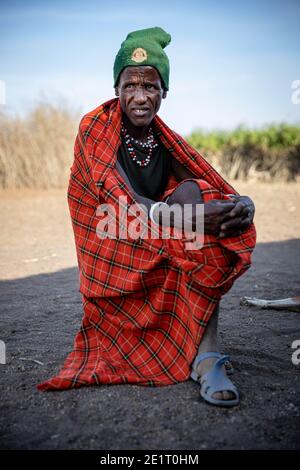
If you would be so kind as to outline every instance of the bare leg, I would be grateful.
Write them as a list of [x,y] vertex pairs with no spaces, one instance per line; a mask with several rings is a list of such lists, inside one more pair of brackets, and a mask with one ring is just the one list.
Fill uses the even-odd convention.
[[[219,306],[217,306],[208,324],[205,332],[201,342],[198,349],[198,353],[202,353],[206,352],[213,351],[219,352],[218,335],[218,326]],[[202,361],[201,362],[196,369],[200,376],[204,375],[205,373],[209,371],[216,361],[216,358],[209,358]],[[212,395],[215,399],[225,400],[229,400],[234,398],[232,392],[225,391],[221,392],[218,392]],[[224,366],[223,367],[224,374],[226,374],[226,370]]]
[[174,191],[171,195],[168,200],[169,205],[177,203],[181,205],[186,204],[201,203],[203,202],[201,192],[199,187],[197,183],[193,181],[187,181],[180,184]]
[[[181,205],[185,204],[200,203],[202,202],[201,192],[197,183],[190,181],[186,181],[178,186],[178,187],[169,198],[168,204],[173,204],[177,203]],[[210,352],[211,351],[219,352],[218,335],[218,322],[219,306],[217,306],[208,324],[198,350],[198,353]],[[197,368],[200,377],[210,370],[216,361],[216,358],[209,358],[202,361]],[[224,391],[213,394],[213,398],[223,400],[229,400],[235,397],[232,392]],[[225,366],[223,366],[224,375],[226,373]]]

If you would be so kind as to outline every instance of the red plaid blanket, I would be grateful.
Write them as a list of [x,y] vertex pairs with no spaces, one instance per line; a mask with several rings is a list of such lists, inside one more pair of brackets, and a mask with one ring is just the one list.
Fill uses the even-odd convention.
[[[75,338],[74,347],[58,375],[38,385],[39,390],[64,389],[93,384],[135,383],[140,385],[157,386],[172,384],[187,380],[190,374],[190,367],[210,317],[221,296],[229,290],[235,279],[249,268],[256,237],[254,224],[240,236],[217,240],[213,235],[205,235],[203,249],[188,251],[184,239],[141,238],[136,240],[117,238],[100,239],[95,232],[99,220],[96,211],[99,204],[109,203],[116,207],[120,196],[126,196],[129,205],[135,202],[124,181],[115,168],[117,150],[120,143],[121,110],[119,100],[113,98],[82,118],[75,144],[75,156],[71,171],[68,192],[68,199],[74,232],[77,253],[84,314],[81,327]],[[205,202],[214,199],[225,199],[227,193],[237,193],[184,139],[167,127],[157,115],[153,122],[157,134],[171,154],[195,174]],[[178,183],[171,175],[162,200],[175,189]]]

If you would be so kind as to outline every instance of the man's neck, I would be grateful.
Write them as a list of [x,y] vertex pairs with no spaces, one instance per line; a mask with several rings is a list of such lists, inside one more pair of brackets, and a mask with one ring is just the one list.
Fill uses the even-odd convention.
[[134,126],[130,121],[124,113],[123,116],[123,122],[125,127],[130,135],[136,139],[140,141],[146,141],[147,139],[148,133],[150,126],[151,125],[145,126]]

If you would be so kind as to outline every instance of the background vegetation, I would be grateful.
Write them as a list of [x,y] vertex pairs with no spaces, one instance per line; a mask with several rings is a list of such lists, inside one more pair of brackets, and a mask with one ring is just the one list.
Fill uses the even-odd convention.
[[25,119],[17,118],[11,118],[4,114],[0,115],[0,187],[4,189],[25,188],[61,188],[66,186],[70,168],[73,160],[73,149],[78,121],[71,110],[61,108],[47,104],[39,104]]
[[273,180],[286,181],[297,181],[300,176],[300,126],[296,126],[285,124],[271,125],[256,129],[251,130],[241,126],[234,130],[229,132],[222,131],[204,132],[200,130],[192,133],[188,138],[189,143],[197,149],[221,174],[230,179],[252,180],[275,181]]
[[[66,186],[73,157],[73,146],[79,119],[78,115],[65,107],[61,108],[47,104],[40,104],[24,119],[9,116],[5,114],[0,114],[0,187],[4,189],[25,188],[61,188]],[[300,181],[300,126],[282,124],[267,126],[263,128],[250,130],[244,127],[240,127],[232,131],[217,131],[205,132],[200,129],[188,136],[187,140],[226,178],[231,179],[273,181]]]

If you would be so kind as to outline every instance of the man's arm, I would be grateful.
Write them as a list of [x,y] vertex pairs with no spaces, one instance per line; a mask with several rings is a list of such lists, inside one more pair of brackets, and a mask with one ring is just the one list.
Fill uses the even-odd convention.
[[[205,229],[205,233],[217,235],[221,238],[232,236],[236,236],[240,234],[250,226],[253,222],[255,211],[254,202],[247,196],[242,196],[232,195],[231,200],[235,202],[235,206],[229,213],[224,204],[224,201],[216,201],[204,204]],[[176,158],[172,158],[171,163],[172,171],[178,182],[188,178],[197,178],[193,173],[182,165]]]
[[[230,205],[230,201],[217,200],[213,200],[205,204],[204,215],[204,221],[205,233],[210,234],[219,235],[219,237],[225,237],[238,235],[242,231],[246,229],[253,221],[254,211],[250,207],[254,206],[250,198],[243,196],[240,197],[236,196],[237,200],[233,197]],[[133,188],[128,178],[126,173],[118,161],[116,163],[116,169],[123,178],[137,202],[147,207],[148,215],[151,207],[156,201],[152,200],[137,193]],[[176,166],[176,177],[183,179],[190,178],[195,178],[194,174],[186,170],[180,163]],[[181,229],[184,221],[171,219],[171,225]],[[153,215],[155,221],[159,222],[159,215],[155,211]],[[196,208],[195,221],[197,216],[197,210]],[[248,198],[244,202],[243,198]],[[252,214],[249,217],[248,213]]]
[[175,177],[178,182],[188,178],[197,178],[193,173],[182,165],[176,158],[172,157],[171,160],[171,171]]

